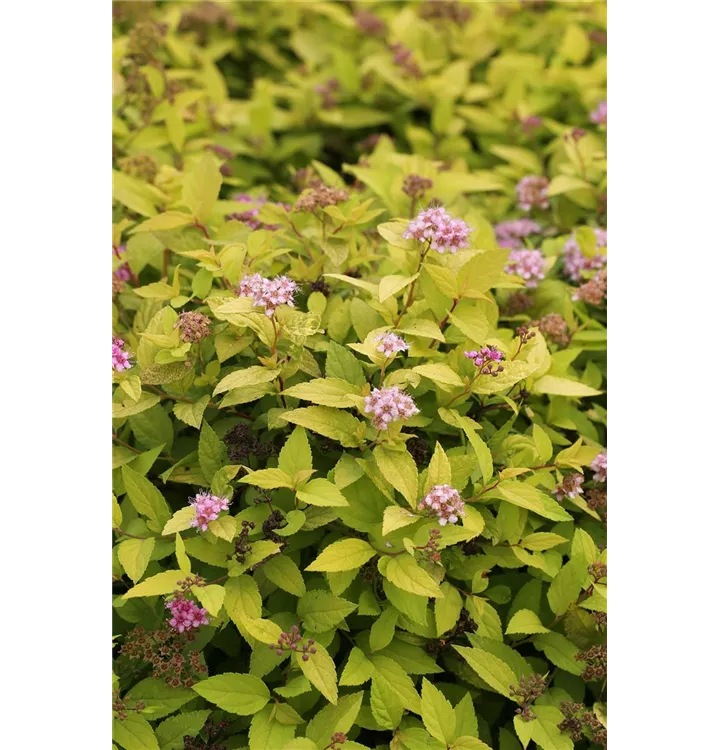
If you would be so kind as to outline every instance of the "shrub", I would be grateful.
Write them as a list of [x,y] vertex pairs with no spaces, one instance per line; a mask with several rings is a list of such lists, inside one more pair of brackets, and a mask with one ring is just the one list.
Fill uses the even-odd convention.
[[606,745],[606,212],[605,5],[598,3],[124,3],[115,4],[113,154],[113,740],[125,750],[192,748],[453,750],[593,747]]

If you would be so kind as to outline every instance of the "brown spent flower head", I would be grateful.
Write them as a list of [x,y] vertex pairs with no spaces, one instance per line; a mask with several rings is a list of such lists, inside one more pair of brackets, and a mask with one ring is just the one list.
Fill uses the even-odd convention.
[[607,644],[600,644],[591,647],[586,651],[576,654],[575,660],[586,662],[587,666],[581,676],[586,682],[604,679],[607,675]]
[[402,188],[403,192],[410,197],[416,199],[421,199],[425,194],[425,192],[433,187],[433,183],[431,179],[415,174],[409,174],[404,180]]
[[587,506],[591,509],[595,511],[606,509],[607,505],[607,490],[605,489],[594,488],[588,491],[587,500]]
[[502,311],[504,315],[512,316],[519,315],[528,311],[533,305],[533,300],[530,295],[524,292],[514,292],[508,299]]
[[320,185],[308,188],[304,190],[297,200],[294,207],[294,212],[313,212],[320,208],[338,204],[340,202],[348,200],[350,196],[347,190],[340,188],[335,188],[321,183]]
[[607,731],[593,711],[588,709],[584,704],[564,701],[560,705],[560,709],[565,718],[558,726],[560,732],[569,732],[574,742],[587,738],[605,748],[607,747]]
[[128,38],[127,51],[129,56],[139,65],[145,64],[151,61],[162,46],[164,38],[168,30],[168,26],[149,19],[138,21],[129,33]]
[[136,154],[138,155],[129,156],[119,159],[118,163],[121,171],[133,177],[139,178],[148,182],[153,183],[158,173],[158,166],[155,160],[151,156],[144,154]]
[[559,346],[565,346],[569,343],[568,326],[565,320],[560,314],[554,313],[550,313],[537,320],[531,322],[530,325],[538,328],[543,335]]
[[179,328],[180,339],[186,343],[199,343],[204,339],[211,335],[211,319],[203,314],[195,311],[189,312],[182,312],[172,328]]
[[248,540],[248,536],[255,527],[255,523],[244,519],[241,523],[241,529],[238,536],[234,541],[234,549],[233,553],[227,556],[227,560],[235,559],[238,563],[243,564],[248,556],[252,551],[252,547]]
[[429,20],[446,20],[451,21],[457,24],[465,24],[472,18],[472,11],[468,4],[459,2],[455,0],[429,0],[421,4],[420,14],[422,18]]
[[335,732],[330,739],[330,743],[323,750],[339,750],[340,745],[344,744],[347,740],[347,736],[342,732]]
[[607,577],[607,565],[599,561],[597,561],[588,566],[587,570],[594,580],[594,582],[598,582],[602,579]]
[[607,269],[602,269],[592,278],[578,288],[571,298],[575,301],[580,300],[597,307],[607,300]]
[[394,54],[393,60],[394,64],[401,68],[407,76],[417,79],[422,79],[425,75],[414,58],[412,51],[404,45],[400,43],[390,43],[389,48]]
[[113,274],[112,279],[112,297],[114,298],[123,291],[126,285],[126,281],[120,278]]
[[514,685],[510,685],[510,695],[514,696],[519,706],[515,712],[525,721],[529,721],[536,718],[530,707],[533,702],[546,690],[547,686],[546,682],[543,677],[537,674],[532,674],[530,677],[522,676],[518,686]]
[[439,540],[441,537],[441,530],[437,528],[429,530],[430,538],[424,546],[416,547],[416,548],[427,562],[441,563],[441,555],[438,548],[439,546]]
[[384,23],[379,17],[368,11],[364,10],[357,10],[354,14],[354,20],[359,30],[363,33],[370,36],[381,36],[384,34],[386,27]]
[[128,715],[128,711],[139,712],[145,708],[145,703],[142,701],[135,702],[134,706],[130,706],[121,699],[119,694],[119,690],[115,690],[113,693],[113,702],[112,709],[116,718],[120,721],[124,721]]

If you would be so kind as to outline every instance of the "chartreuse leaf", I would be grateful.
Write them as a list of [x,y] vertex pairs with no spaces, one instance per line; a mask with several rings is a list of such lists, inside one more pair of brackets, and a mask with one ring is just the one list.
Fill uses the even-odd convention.
[[259,366],[253,366],[248,368],[237,370],[226,376],[218,383],[214,390],[213,395],[217,395],[231,390],[270,382],[276,379],[280,374],[280,370],[274,370]]
[[451,704],[440,691],[425,678],[423,678],[421,696],[420,711],[425,727],[434,738],[447,745],[452,744],[456,737],[456,715]]
[[551,660],[555,665],[571,674],[579,675],[584,671],[584,666],[576,660],[576,656],[579,652],[578,646],[576,646],[564,636],[559,633],[551,632],[538,635],[533,641],[537,649],[543,651],[547,658]]
[[186,575],[182,570],[166,570],[142,581],[125,593],[123,598],[128,599],[137,597],[161,595],[169,594],[177,588],[178,582],[184,579]]
[[162,535],[165,536],[191,528],[191,521],[196,517],[196,509],[192,506],[187,506],[173,513],[172,518],[167,521],[162,530]]
[[443,594],[435,580],[420,566],[414,558],[407,554],[401,554],[390,559],[386,566],[385,574],[387,579],[396,586],[403,590],[416,595],[432,597],[443,598]]
[[279,710],[276,705],[266,706],[254,715],[250,723],[249,736],[249,748],[284,748],[293,737],[296,729],[294,724],[284,724],[279,721]]
[[130,579],[135,583],[139,581],[146,569],[155,546],[155,538],[148,538],[146,539],[128,539],[120,543],[117,550],[118,558]]
[[252,715],[264,707],[269,700],[270,694],[266,685],[257,677],[251,674],[223,673],[208,678],[193,685],[193,690],[208,701],[229,712],[240,715]]
[[317,378],[307,382],[297,384],[283,391],[284,396],[290,396],[316,404],[330,407],[345,408],[354,406],[354,400],[348,396],[359,396],[359,387],[342,379],[334,378]]
[[226,462],[226,448],[213,429],[205,422],[202,426],[200,432],[198,451],[199,462],[206,482],[210,484],[215,474]]
[[294,651],[292,655],[293,664],[299,667],[305,676],[331,704],[337,704],[338,698],[337,676],[334,661],[323,646],[318,642],[312,647],[316,648],[316,653],[311,654],[306,662]]
[[339,685],[344,686],[354,686],[363,684],[373,675],[374,668],[372,663],[359,648],[353,647],[350,653],[349,658],[340,678]]
[[286,441],[280,452],[278,461],[279,469],[289,476],[294,477],[298,472],[312,469],[312,453],[306,433],[303,427],[296,427],[290,436]]
[[538,616],[533,611],[525,609],[521,609],[512,617],[506,629],[506,634],[528,634],[545,633],[550,632],[549,629],[543,626]]
[[398,529],[409,525],[421,520],[421,516],[413,513],[406,509],[396,506],[389,506],[384,510],[382,529],[382,534],[385,536]]
[[472,669],[492,688],[505,697],[510,698],[511,685],[516,685],[519,681],[513,671],[504,661],[482,649],[459,646],[452,647],[461,654]]
[[531,708],[536,718],[531,724],[531,737],[542,750],[571,750],[574,746],[569,735],[561,732],[558,726],[564,719],[562,712],[554,706],[546,705],[536,705]]
[[239,480],[239,483],[248,484],[262,488],[269,489],[273,489],[282,487],[289,488],[293,488],[293,478],[282,470],[277,468],[270,468],[268,469],[261,469],[250,473]]
[[461,595],[457,589],[448,582],[444,582],[439,586],[444,598],[437,598],[434,605],[434,611],[437,636],[445,633],[452,629],[458,620],[463,604]]
[[404,496],[411,507],[415,508],[417,504],[418,486],[418,472],[415,461],[403,445],[399,450],[392,449],[387,446],[379,445],[374,449],[373,454],[381,472],[391,486],[393,486]]
[[199,223],[203,223],[207,220],[218,197],[222,181],[222,176],[215,160],[208,151],[204,154],[190,171],[185,175],[182,191],[182,199],[191,211],[193,216]]
[[346,616],[350,614],[356,609],[357,605],[351,602],[321,590],[314,590],[306,593],[299,601],[297,607],[297,613],[310,631],[320,633],[331,629],[343,621]]
[[326,547],[319,555],[305,570],[314,571],[337,572],[359,568],[377,554],[376,550],[363,540],[352,538],[335,542]]
[[339,442],[345,447],[359,447],[360,441],[357,432],[362,423],[351,415],[341,410],[323,406],[311,406],[285,412],[281,415],[281,419],[304,427],[312,431]]
[[310,481],[300,490],[296,493],[299,500],[308,504],[321,507],[347,507],[349,504],[338,488],[332,483],[326,479],[319,478]]
[[156,736],[162,750],[181,750],[185,747],[184,736],[196,737],[203,727],[210,713],[210,710],[199,710],[179,714],[166,719],[159,724],[156,729]]
[[385,609],[377,620],[373,624],[370,630],[370,645],[372,652],[376,652],[386,647],[393,639],[398,618],[400,613],[394,607],[390,606]]
[[401,722],[404,710],[404,706],[398,693],[394,689],[392,684],[384,677],[375,671],[372,676],[370,692],[370,702],[371,712],[378,726],[383,729],[394,730]]
[[587,568],[595,556],[595,546],[590,536],[581,529],[576,529],[572,544],[570,560],[564,565],[552,581],[547,593],[547,598],[552,611],[557,615],[564,614],[572,602],[576,601],[588,576]]
[[189,689],[169,686],[163,679],[149,677],[142,680],[134,685],[127,693],[125,698],[130,705],[134,701],[141,701],[145,703],[145,713],[154,720],[162,718],[176,711],[191,700],[197,696]]
[[191,563],[186,551],[184,542],[179,533],[175,533],[175,554],[180,570],[181,570],[188,575],[191,573]]
[[534,551],[543,551],[565,543],[567,539],[557,534],[548,532],[535,532],[524,537],[520,543],[522,547]]
[[210,397],[206,395],[201,397],[194,403],[177,402],[173,408],[173,412],[178,419],[187,424],[200,430],[202,422],[202,418],[205,410],[210,401]]
[[298,567],[294,561],[286,555],[278,555],[265,562],[262,566],[262,570],[268,579],[273,583],[294,596],[303,596],[306,592],[305,584],[301,573]]
[[452,745],[452,750],[491,750],[490,746],[475,737],[469,736],[459,736]]
[[306,737],[314,742],[318,748],[325,748],[329,745],[332,735],[337,732],[347,733],[355,723],[363,701],[364,691],[358,691],[341,696],[335,705],[330,704],[321,709],[312,719],[306,727]]
[[127,750],[159,750],[159,745],[156,736],[149,723],[145,718],[134,712],[129,712],[125,720],[113,719],[113,723],[112,740]]
[[451,485],[452,481],[451,467],[449,460],[439,442],[437,441],[435,448],[434,453],[427,469],[424,485],[424,493],[427,493],[433,486],[441,484]]
[[202,606],[207,609],[208,613],[213,617],[217,616],[223,604],[225,596],[225,590],[222,586],[215,584],[201,586],[195,586],[191,588]]
[[122,466],[121,471],[124,484],[128,496],[132,504],[138,513],[147,517],[150,522],[148,526],[154,531],[159,532],[170,518],[172,514],[166,501],[157,488],[145,477],[134,471],[128,466]]

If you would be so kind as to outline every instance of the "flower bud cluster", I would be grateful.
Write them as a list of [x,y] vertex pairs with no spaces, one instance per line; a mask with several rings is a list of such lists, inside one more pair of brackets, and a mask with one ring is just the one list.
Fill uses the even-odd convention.
[[543,176],[532,175],[524,177],[520,180],[516,187],[517,202],[520,208],[525,211],[529,211],[533,208],[544,209],[548,209],[550,205],[547,191],[549,180]]
[[316,654],[317,650],[314,646],[315,640],[308,638],[305,644],[300,645],[303,639],[298,626],[293,625],[288,633],[283,631],[280,635],[277,643],[269,644],[269,647],[274,650],[279,657],[283,656],[285,651],[292,651],[301,653],[303,661],[307,662],[312,654]]

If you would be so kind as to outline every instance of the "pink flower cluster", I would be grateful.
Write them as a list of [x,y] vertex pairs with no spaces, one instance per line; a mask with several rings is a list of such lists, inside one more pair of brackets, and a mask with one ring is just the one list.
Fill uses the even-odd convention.
[[521,239],[529,235],[539,233],[542,229],[535,221],[525,218],[499,223],[494,228],[497,241],[500,247],[511,249],[519,249],[521,246]]
[[444,207],[430,207],[419,213],[409,224],[407,229],[403,235],[404,239],[412,239],[422,242],[431,242],[430,247],[442,254],[447,251],[454,253],[459,249],[469,247],[468,237],[471,229],[463,220],[451,217]]
[[550,204],[547,194],[547,189],[549,182],[546,177],[533,175],[522,178],[516,186],[516,192],[519,206],[523,211],[528,211],[535,207],[542,209],[548,209]]
[[377,335],[374,341],[379,342],[377,346],[377,351],[383,354],[387,357],[390,357],[401,351],[408,351],[408,346],[404,339],[392,332],[387,332]]
[[297,283],[285,276],[280,276],[273,279],[267,279],[257,273],[250,276],[246,276],[239,282],[238,297],[247,297],[253,299],[253,306],[264,306],[266,317],[272,317],[277,306],[285,304],[294,307],[293,295],[297,288]]
[[460,515],[462,517],[466,516],[465,509],[465,504],[457,490],[449,485],[445,484],[434,485],[418,505],[418,509],[431,511],[438,519],[438,523],[444,527],[447,523],[456,524]]
[[567,497],[572,499],[584,493],[583,492],[582,484],[585,478],[579,473],[574,473],[564,477],[561,484],[553,491],[557,500],[561,501]]
[[607,482],[607,451],[602,453],[598,454],[591,464],[591,468],[594,472],[594,480],[598,482]]
[[539,280],[544,279],[545,259],[542,253],[538,250],[524,249],[511,250],[509,255],[508,262],[504,269],[505,272],[512,275],[516,275],[524,279],[526,288],[535,288]]
[[419,410],[410,396],[402,391],[396,386],[379,389],[374,388],[369,396],[365,397],[364,409],[366,414],[373,414],[372,423],[377,430],[386,430],[390,422],[406,419],[418,414]]
[[[244,223],[254,230],[263,229],[271,231],[275,231],[281,228],[280,225],[263,224],[257,217],[262,205],[269,202],[264,196],[254,197],[245,193],[240,193],[233,196],[235,201],[247,204],[255,204],[254,207],[242,212],[232,213],[227,217]],[[291,210],[291,206],[283,203],[274,203],[274,205],[278,205],[283,207],[287,210]]]
[[590,118],[593,123],[602,125],[607,126],[607,102],[602,100],[597,106],[595,110],[590,113]]
[[[572,281],[577,282],[581,280],[583,271],[602,269],[606,264],[607,259],[605,255],[601,255],[597,254],[590,258],[586,258],[582,253],[573,234],[565,243],[563,253],[563,270],[565,275]],[[600,228],[594,228],[594,232],[596,236],[596,248],[602,248],[607,246],[607,231]]]
[[112,365],[113,369],[119,372],[132,368],[132,364],[130,361],[130,356],[128,352],[124,351],[125,341],[113,335],[112,348]]
[[208,523],[218,518],[220,512],[228,509],[229,499],[216,496],[208,492],[200,492],[194,498],[190,500],[190,505],[195,507],[196,516],[190,521],[190,526],[206,531],[208,528]]
[[[125,282],[131,279],[131,271],[128,263],[123,263],[114,270],[113,275],[118,281]],[[125,245],[121,245],[117,247],[113,247],[113,254],[118,258],[127,251]]]
[[488,362],[499,362],[503,360],[504,354],[500,350],[493,346],[486,346],[477,351],[478,350],[465,351],[464,356],[469,359],[473,360],[475,365],[479,368]]
[[208,614],[206,609],[198,606],[194,601],[182,597],[178,597],[166,602],[166,608],[170,610],[171,616],[169,624],[173,629],[181,633],[185,631],[205,625],[209,623]]

